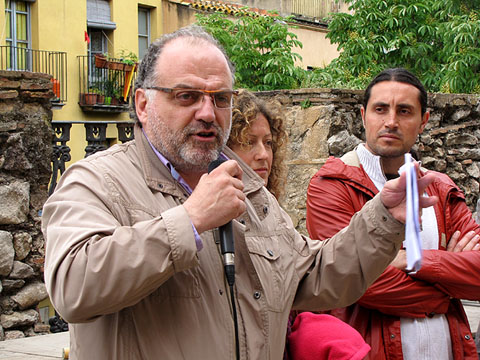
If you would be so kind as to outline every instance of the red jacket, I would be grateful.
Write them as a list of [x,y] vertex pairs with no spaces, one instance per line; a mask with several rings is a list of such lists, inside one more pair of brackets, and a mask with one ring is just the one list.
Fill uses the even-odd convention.
[[[480,251],[470,251],[454,253],[446,251],[446,244],[456,230],[460,230],[463,235],[472,229],[480,234],[480,226],[473,220],[472,215],[465,203],[464,195],[447,175],[436,172],[437,178],[426,190],[429,196],[436,195],[440,198],[435,208],[439,237],[439,250],[423,250],[422,268],[414,275],[410,275],[390,265],[358,302],[346,308],[335,309],[329,312],[357,329],[372,349],[367,359],[403,359],[399,317],[423,317],[434,314],[446,314],[449,325],[454,359],[478,359],[474,342],[465,313],[459,299],[480,300]],[[310,181],[307,196],[307,227],[311,238],[324,240],[331,237],[349,223],[351,218],[369,200],[378,192],[375,186],[360,165],[355,152],[350,152],[341,159],[331,157]]]

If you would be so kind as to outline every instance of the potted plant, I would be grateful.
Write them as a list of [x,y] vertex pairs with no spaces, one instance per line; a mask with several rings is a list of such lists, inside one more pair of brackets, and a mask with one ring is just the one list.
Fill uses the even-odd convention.
[[108,105],[114,105],[113,100],[113,99],[115,95],[115,87],[116,89],[115,81],[116,77],[114,75],[114,77],[106,79],[103,84],[103,87],[105,95],[105,104]]
[[121,90],[115,87],[114,92],[112,99],[112,105],[118,105],[122,103],[123,102],[122,97],[123,95]]
[[133,71],[136,66],[138,62],[138,56],[134,53],[130,51],[124,50],[123,49],[119,52],[119,56],[120,60],[124,63],[124,71]]
[[104,104],[105,99],[105,95],[103,91],[97,87],[93,87],[95,88],[92,88],[91,92],[95,93],[97,96],[96,103],[99,104]]

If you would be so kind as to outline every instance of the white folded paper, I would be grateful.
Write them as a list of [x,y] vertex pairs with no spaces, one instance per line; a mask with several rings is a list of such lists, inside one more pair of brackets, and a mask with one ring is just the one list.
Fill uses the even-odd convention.
[[421,267],[422,255],[420,233],[419,210],[419,199],[417,181],[417,176],[411,155],[408,152],[405,156],[405,164],[398,170],[401,173],[406,170],[406,203],[407,207],[406,212],[406,219],[405,240],[404,245],[406,249],[407,265],[407,271],[418,271]]

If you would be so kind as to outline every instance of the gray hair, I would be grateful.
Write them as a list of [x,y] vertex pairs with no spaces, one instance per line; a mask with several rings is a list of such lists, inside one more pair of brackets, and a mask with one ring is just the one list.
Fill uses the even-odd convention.
[[[183,38],[190,38],[194,44],[199,42],[196,40],[202,40],[217,47],[222,53],[224,55],[232,75],[232,85],[234,82],[235,67],[230,60],[223,47],[219,42],[202,27],[197,25],[189,25],[171,33],[163,35],[152,43],[150,45],[139,66],[134,88],[134,94],[137,89],[152,86],[158,83],[159,79],[155,66],[160,55],[166,44],[176,39]],[[135,109],[135,102],[132,98],[132,103],[131,116],[138,121]]]

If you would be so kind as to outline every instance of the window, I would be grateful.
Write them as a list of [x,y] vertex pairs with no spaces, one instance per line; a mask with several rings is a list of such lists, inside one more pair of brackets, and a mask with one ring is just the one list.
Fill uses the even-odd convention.
[[145,54],[150,43],[150,13],[149,9],[138,7],[138,38],[139,58],[142,59]]
[[88,57],[89,61],[88,66],[88,75],[89,86],[100,78],[105,75],[103,70],[94,71],[94,55],[99,54],[104,54],[108,53],[108,45],[109,37],[114,29],[116,29],[116,24],[111,21],[111,12],[109,0],[87,0],[87,27],[88,35],[90,39],[90,43],[88,47]]
[[88,50],[90,55],[100,54],[104,54],[108,52],[108,47],[107,42],[108,38],[106,33],[102,29],[88,28],[88,35],[90,39],[90,42]]
[[6,37],[6,43],[9,48],[9,52],[7,58],[7,68],[14,70],[29,70],[31,65],[31,54],[27,51],[30,47],[30,5],[25,1],[5,0]]
[[107,45],[109,33],[116,28],[116,24],[111,21],[110,8],[110,3],[106,0],[87,0],[87,27],[90,40],[89,49],[89,55],[93,55],[101,53],[108,53],[108,45]]

